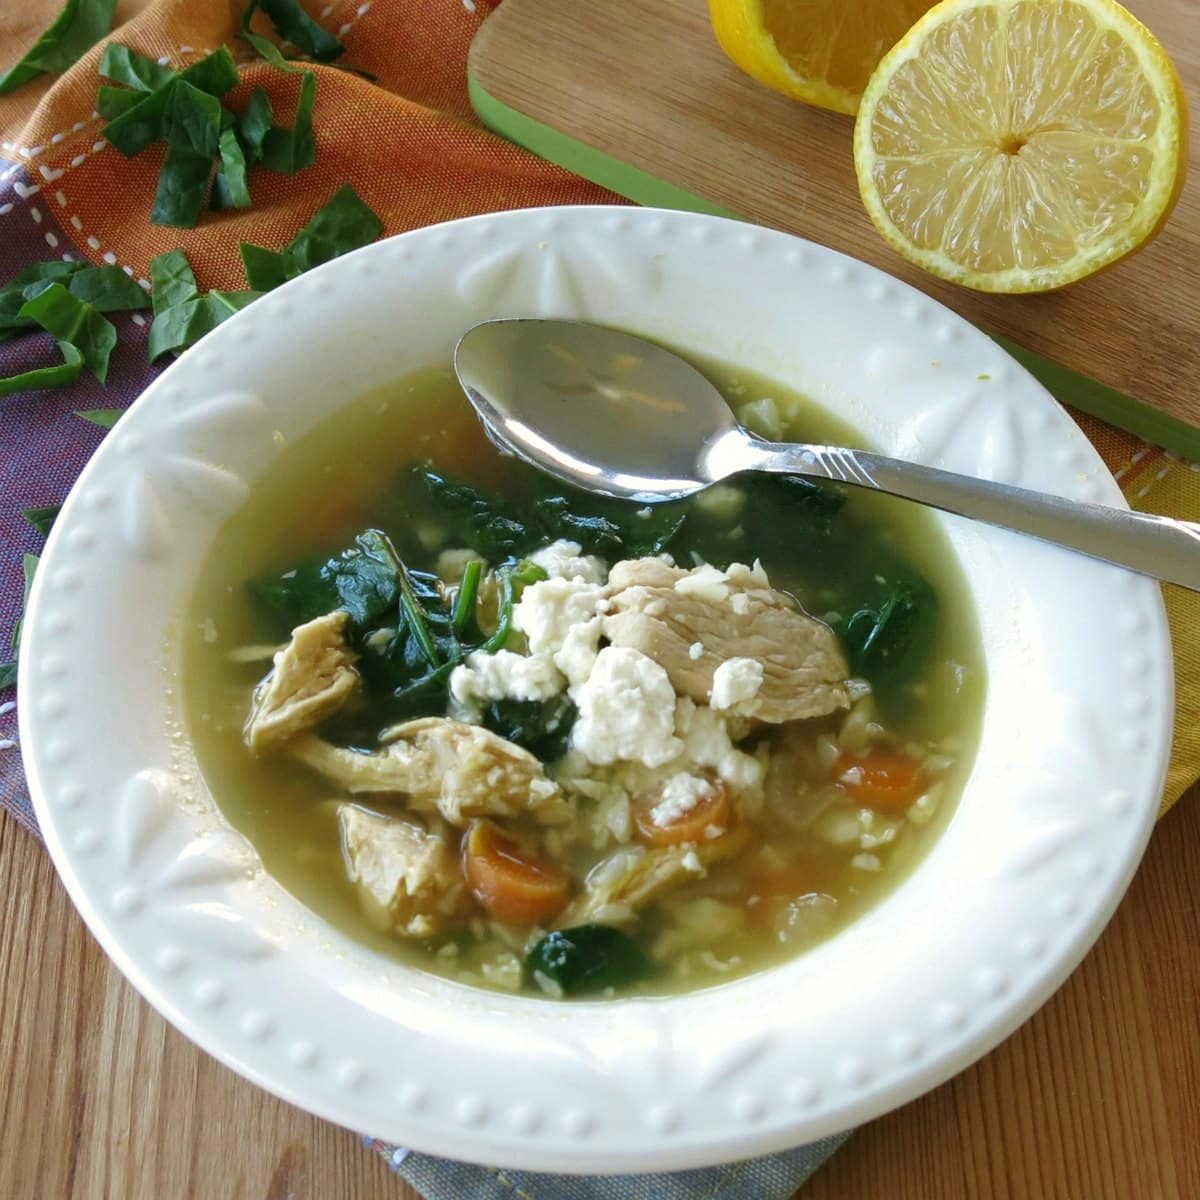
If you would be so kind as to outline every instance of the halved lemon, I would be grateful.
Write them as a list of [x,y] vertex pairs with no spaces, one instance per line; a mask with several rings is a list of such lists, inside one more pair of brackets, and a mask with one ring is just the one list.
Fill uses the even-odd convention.
[[865,90],[855,129],[854,154],[860,190],[868,212],[885,239],[905,257],[936,275],[987,292],[1047,291],[1074,282],[1134,252],[1159,231],[1179,195],[1186,172],[1186,104],[1172,61],[1153,35],[1113,0],[945,0],[926,14],[882,60]]
[[857,110],[861,93],[881,57],[931,4],[933,0],[710,0],[711,23],[720,46],[739,67],[775,90],[812,104],[851,114]]

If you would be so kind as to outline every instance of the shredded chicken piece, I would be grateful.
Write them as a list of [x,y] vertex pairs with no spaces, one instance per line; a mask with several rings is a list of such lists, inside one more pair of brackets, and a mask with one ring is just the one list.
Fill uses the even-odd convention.
[[255,754],[275,749],[329,717],[341,707],[356,688],[359,680],[343,637],[348,614],[337,610],[293,629],[290,642],[274,655],[273,668],[254,690],[251,712],[244,728],[244,741]]
[[393,726],[380,734],[382,749],[369,753],[336,747],[314,736],[300,737],[288,748],[294,756],[352,795],[404,795],[416,810],[436,811],[449,822],[460,827],[477,817],[509,818],[527,815],[546,825],[568,819],[572,809],[557,784],[545,777],[543,764],[532,754],[482,727],[440,717],[426,717]]
[[362,905],[370,920],[384,931],[411,938],[429,938],[464,918],[470,905],[457,852],[458,839],[444,823],[432,817],[425,824],[415,817],[393,817],[368,811],[352,804],[341,804],[338,812],[348,876],[357,888]]
[[[716,838],[697,843],[651,849],[633,856],[626,846],[592,868],[581,894],[576,897],[555,923],[554,928],[567,928],[586,923],[616,924],[633,919],[639,910],[676,885],[701,877],[707,867],[739,854],[750,841],[749,830],[743,826],[731,830]],[[623,870],[620,865],[622,858],[630,860]]]
[[687,572],[654,557],[617,563],[610,575],[610,611],[603,623],[604,633],[614,645],[634,648],[652,659],[665,669],[675,690],[704,705],[710,701],[716,669],[735,657],[756,661],[763,667],[763,678],[747,711],[757,720],[774,723],[821,716],[849,705],[848,667],[832,629],[802,612],[791,597],[767,585],[761,572],[734,566],[726,575],[707,565]]

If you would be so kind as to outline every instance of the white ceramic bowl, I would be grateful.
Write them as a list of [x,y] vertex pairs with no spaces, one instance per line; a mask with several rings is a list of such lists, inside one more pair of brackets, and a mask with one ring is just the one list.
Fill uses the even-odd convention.
[[886,452],[1080,499],[1124,502],[1093,448],[1057,404],[989,339],[919,292],[851,259],[782,234],[705,216],[648,210],[583,208],[502,213],[415,231],[354,253],[300,278],[234,316],[157,380],[110,435],[83,474],[55,527],[33,590],[20,663],[20,718],[31,791],[49,848],[73,899],[102,945],[139,990],[182,1031],[232,1068],[286,1099],[347,1126],[429,1152],[504,1166],[585,1173],[692,1167],[777,1150],[847,1128],[908,1100],[961,1069],[1014,1029],[1057,987],[1096,937],[1127,885],[1152,825],[1167,761],[1172,700],[1171,657],[1160,594],[1154,583],[1022,538],[943,517],[979,612],[989,677],[983,738],[972,778],[947,831],[908,881],[874,911],[808,955],[764,974],[681,998],[564,1004],[485,993],[404,968],[349,943],[264,877],[249,846],[228,828],[199,777],[177,712],[180,621],[211,538],[286,442],[356,395],[448,356],[458,335],[477,320],[504,315],[556,315],[605,321],[758,368],[840,412]]

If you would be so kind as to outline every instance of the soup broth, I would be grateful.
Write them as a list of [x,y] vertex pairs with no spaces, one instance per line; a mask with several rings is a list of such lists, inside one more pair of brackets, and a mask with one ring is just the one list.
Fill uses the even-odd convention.
[[[924,854],[947,821],[972,765],[985,681],[975,620],[950,546],[924,509],[861,491],[747,476],[679,504],[642,508],[567,491],[488,443],[448,367],[436,367],[350,404],[286,450],[215,539],[185,629],[186,716],[202,772],[223,813],[255,845],[265,869],[314,912],[374,951],[474,985],[555,997],[680,992],[769,967],[834,934],[886,896]],[[860,445],[862,440],[812,403],[747,370],[699,361],[748,426],[769,437]],[[304,637],[289,634],[307,627],[316,674],[303,678]]]

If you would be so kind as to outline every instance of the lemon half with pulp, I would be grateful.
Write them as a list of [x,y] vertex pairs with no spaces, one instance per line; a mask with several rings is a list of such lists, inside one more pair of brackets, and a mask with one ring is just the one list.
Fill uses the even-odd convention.
[[904,257],[936,275],[987,292],[1028,292],[1054,289],[1082,278],[1131,254],[1159,231],[1179,195],[1186,171],[1186,105],[1172,61],[1152,34],[1114,0],[946,0],[926,13],[882,60],[863,93],[855,130],[854,155],[859,187],[869,214],[886,240]]

